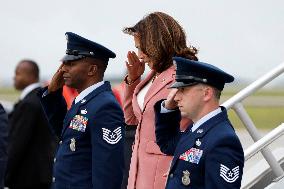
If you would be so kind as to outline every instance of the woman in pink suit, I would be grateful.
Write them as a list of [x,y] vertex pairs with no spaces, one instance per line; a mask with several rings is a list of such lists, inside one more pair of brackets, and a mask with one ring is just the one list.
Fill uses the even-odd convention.
[[[128,182],[128,189],[164,189],[167,177],[167,172],[169,168],[172,157],[162,153],[156,143],[155,128],[154,104],[161,99],[166,99],[169,92],[168,88],[174,81],[175,69],[172,60],[172,56],[179,56],[194,60],[198,60],[196,56],[197,50],[193,46],[187,47],[186,42],[186,37],[182,27],[170,16],[161,12],[154,12],[145,17],[132,27],[125,28],[122,32],[132,35],[134,38],[135,46],[138,50],[138,54],[130,50],[127,55],[128,60],[126,63],[128,74],[125,78],[125,82],[124,109],[126,124],[131,125],[138,125],[137,127],[131,161]],[[146,63],[151,70],[147,75],[142,81],[141,76],[144,72]],[[181,130],[183,130],[191,121],[184,119]]]

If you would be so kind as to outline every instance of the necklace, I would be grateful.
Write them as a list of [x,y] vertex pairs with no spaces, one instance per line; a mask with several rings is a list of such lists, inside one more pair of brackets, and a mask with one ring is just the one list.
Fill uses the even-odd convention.
[[157,77],[158,79],[159,74],[160,73],[155,73],[155,74],[152,79],[152,84]]

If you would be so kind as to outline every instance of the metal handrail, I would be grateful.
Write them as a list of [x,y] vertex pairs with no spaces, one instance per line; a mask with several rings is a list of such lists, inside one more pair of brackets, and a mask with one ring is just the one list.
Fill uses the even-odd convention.
[[[239,117],[248,131],[248,132],[252,138],[255,142],[261,139],[261,135],[257,129],[241,103],[244,99],[251,95],[284,72],[284,62],[273,69],[263,76],[255,81],[225,102],[221,105],[228,109],[228,110],[232,108],[236,113]],[[258,147],[257,150],[260,151],[270,166],[276,177],[282,177],[284,174],[284,172],[282,168],[270,150],[266,147]],[[265,145],[266,146],[269,144]]]
[[284,62],[279,65],[263,76],[255,81],[251,84],[242,90],[232,97],[222,104],[222,106],[226,107],[228,109],[232,108],[232,107],[235,103],[243,101],[246,98],[261,88],[274,79],[284,72]]
[[[255,142],[259,140],[262,136],[261,135],[255,126],[253,122],[249,116],[245,109],[241,103],[237,103],[232,107],[233,109],[239,117],[243,124],[245,125],[248,132],[252,138]],[[284,174],[283,170],[272,153],[269,148],[265,148],[261,150],[261,152],[263,156],[264,157],[276,176],[278,179],[278,177],[282,177]]]
[[244,153],[245,159],[246,160],[250,159],[253,156],[257,153],[262,149],[270,144],[284,134],[284,123],[281,124],[281,125],[274,129],[252,145],[248,148],[246,149]]

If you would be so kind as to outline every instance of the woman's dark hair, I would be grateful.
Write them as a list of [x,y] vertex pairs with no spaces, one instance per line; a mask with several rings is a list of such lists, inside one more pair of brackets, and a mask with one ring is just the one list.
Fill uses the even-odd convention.
[[172,57],[177,56],[186,58],[192,60],[198,60],[196,55],[198,51],[195,47],[191,46],[187,47],[186,42],[186,37],[185,33],[183,29],[175,19],[168,15],[164,13],[160,12],[156,12],[146,15],[145,17],[132,27],[123,28],[123,32],[128,34],[137,36],[140,41],[140,45],[141,51],[149,57],[154,63],[153,69],[157,72],[160,73],[168,68],[172,65]]

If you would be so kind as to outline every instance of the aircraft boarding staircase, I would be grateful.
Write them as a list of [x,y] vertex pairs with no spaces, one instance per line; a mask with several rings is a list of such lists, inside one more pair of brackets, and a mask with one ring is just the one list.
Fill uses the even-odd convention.
[[277,139],[284,134],[284,123],[283,123],[274,129],[263,137],[257,129],[242,104],[243,100],[257,91],[273,80],[284,72],[284,62],[278,66],[245,88],[228,100],[221,105],[225,107],[229,110],[229,109],[233,109],[242,122],[255,143],[248,147],[244,152],[246,161],[255,155],[260,151],[264,158],[256,163],[249,169],[244,171],[241,189],[262,189],[264,188],[269,189],[284,189],[284,173],[283,169],[284,165],[284,142],[283,144],[283,148],[279,148],[272,152],[267,146],[272,143]]

